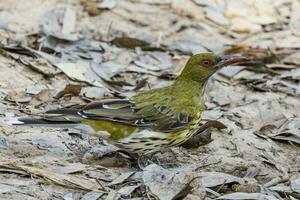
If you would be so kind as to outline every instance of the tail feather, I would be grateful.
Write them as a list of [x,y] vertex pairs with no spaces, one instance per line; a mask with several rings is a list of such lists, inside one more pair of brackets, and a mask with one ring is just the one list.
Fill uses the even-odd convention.
[[78,110],[70,109],[58,109],[56,110],[50,110],[46,112],[45,113],[43,117],[39,118],[21,118],[10,121],[11,126],[12,125],[20,125],[39,126],[60,127],[73,127],[77,125],[82,121],[82,117],[78,114]]
[[53,127],[62,128],[75,127],[79,124],[77,122],[69,121],[51,121],[43,119],[27,118],[18,118],[20,119],[10,121],[10,124],[13,125],[20,126],[18,125],[25,126],[38,126]]
[[72,115],[77,116],[78,114],[78,110],[74,109],[57,109],[55,110],[49,110],[44,113],[47,114],[57,114],[68,115]]
[[70,121],[52,121],[44,119],[27,118],[20,118],[18,119],[19,123],[19,124],[17,123],[12,125],[25,125],[29,124],[27,125],[34,124],[77,124],[76,122]]

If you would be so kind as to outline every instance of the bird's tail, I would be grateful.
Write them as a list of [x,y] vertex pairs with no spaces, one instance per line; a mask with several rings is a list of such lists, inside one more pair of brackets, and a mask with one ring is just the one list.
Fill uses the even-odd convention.
[[10,123],[12,125],[19,125],[36,126],[57,127],[61,127],[66,128],[71,127],[75,127],[79,124],[80,124],[83,118],[80,116],[78,110],[70,109],[59,109],[57,110],[50,110],[46,112],[45,113],[42,117],[38,118],[20,118],[11,120]]

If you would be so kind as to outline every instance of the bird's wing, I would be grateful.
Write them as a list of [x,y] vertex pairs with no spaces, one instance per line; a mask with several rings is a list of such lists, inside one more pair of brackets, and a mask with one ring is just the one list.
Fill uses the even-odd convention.
[[159,103],[148,102],[139,103],[128,100],[104,100],[99,102],[93,103],[88,105],[78,113],[84,118],[98,120],[105,120],[118,122],[143,128],[150,128],[154,130],[158,130],[168,132],[181,129],[185,127],[192,119],[192,117],[184,114],[176,112],[169,107]]

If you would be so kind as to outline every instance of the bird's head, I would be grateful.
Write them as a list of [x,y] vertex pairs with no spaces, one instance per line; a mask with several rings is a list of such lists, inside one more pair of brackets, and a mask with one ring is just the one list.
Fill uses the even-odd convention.
[[243,63],[250,61],[248,58],[242,56],[236,55],[217,55],[213,53],[200,53],[202,54],[197,54],[192,56],[188,61],[182,72],[179,77],[179,78],[184,79],[188,79],[199,82],[205,82],[210,76],[223,67],[230,65],[235,65]]

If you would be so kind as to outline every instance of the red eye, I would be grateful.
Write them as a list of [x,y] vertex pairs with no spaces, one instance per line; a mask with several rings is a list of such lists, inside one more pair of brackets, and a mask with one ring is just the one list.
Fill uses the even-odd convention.
[[203,67],[207,67],[211,66],[211,61],[209,60],[203,60],[202,63],[201,63]]

